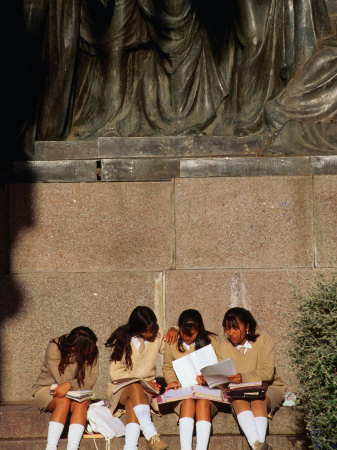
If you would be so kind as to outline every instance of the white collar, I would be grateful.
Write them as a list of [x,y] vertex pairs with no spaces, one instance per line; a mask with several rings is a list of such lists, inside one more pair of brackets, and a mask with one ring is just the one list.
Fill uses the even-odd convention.
[[190,350],[190,347],[192,347],[188,344],[184,342],[183,343],[184,347],[188,350]]
[[[132,341],[134,345],[136,348],[136,350],[139,350],[141,342],[140,344],[140,342],[139,338],[137,336],[133,336],[132,339]],[[144,340],[144,345],[147,345],[148,341]]]
[[250,341],[246,340],[244,344],[242,345],[237,345],[236,348],[238,350],[240,350],[241,346],[243,348],[245,348],[244,353],[245,354],[247,350],[247,349],[251,349],[252,347],[252,345]]

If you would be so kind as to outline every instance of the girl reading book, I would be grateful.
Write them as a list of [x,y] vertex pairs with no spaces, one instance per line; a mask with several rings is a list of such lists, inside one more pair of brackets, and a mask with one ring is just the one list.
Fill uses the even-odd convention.
[[217,349],[219,359],[233,358],[236,374],[228,377],[231,383],[241,383],[259,381],[266,381],[270,383],[267,390],[265,399],[247,400],[232,400],[232,407],[238,422],[246,437],[251,448],[255,450],[264,450],[269,448],[265,441],[267,426],[267,417],[271,418],[276,409],[281,405],[286,388],[283,382],[276,374],[274,356],[274,346],[268,334],[262,331],[256,332],[257,322],[249,311],[243,308],[236,307],[228,310],[225,315],[222,323],[226,339]]
[[[173,361],[206,346],[210,344],[215,345],[217,335],[205,329],[201,314],[196,309],[189,309],[182,312],[178,320],[179,334],[178,340],[175,345],[166,346],[164,355],[163,372],[167,385],[166,390],[171,389],[176,389],[180,386],[173,367]],[[181,401],[174,410],[179,417],[179,429],[181,450],[191,450],[192,446],[192,438],[194,427],[194,421],[196,418],[196,424],[197,450],[205,450],[207,449],[211,428],[211,417],[217,410],[211,401],[204,399],[185,399]],[[196,378],[195,384],[198,383]]]
[[[171,342],[176,340],[178,332],[172,327],[165,336],[159,329],[156,316],[150,308],[145,306],[138,306],[132,312],[127,323],[116,329],[104,344],[112,349],[110,369],[109,368],[110,380],[108,391],[108,396],[113,414],[118,409],[118,405],[122,405],[126,412],[125,444],[124,450],[136,450],[138,446],[138,441],[141,430],[151,449],[156,450],[167,449],[167,445],[160,437],[151,419],[150,406],[157,412],[159,408],[154,397],[144,389],[143,379],[159,394],[159,387],[155,380],[158,353],[164,350],[165,340]],[[125,385],[126,380],[129,384]]]
[[[67,450],[77,450],[84,430],[89,401],[78,402],[69,399],[65,395],[71,390],[91,390],[98,378],[98,360],[97,337],[89,327],[79,326],[69,333],[50,341],[47,347],[41,371],[33,388],[33,396],[42,411],[51,412],[51,419],[49,423],[47,443],[46,450],[56,450],[63,429],[70,412],[70,421]],[[57,387],[51,392],[50,387],[56,383]]]

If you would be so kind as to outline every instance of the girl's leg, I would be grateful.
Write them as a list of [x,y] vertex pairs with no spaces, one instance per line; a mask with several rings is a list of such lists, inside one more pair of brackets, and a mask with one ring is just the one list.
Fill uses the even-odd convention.
[[211,405],[210,401],[205,399],[200,399],[196,401],[196,435],[197,439],[196,450],[207,450],[211,429],[211,412],[210,414]]
[[59,398],[55,398],[48,404],[47,411],[52,413],[51,419],[49,423],[48,432],[47,443],[46,450],[56,450],[61,435],[70,410],[71,401],[67,397]]
[[180,444],[181,450],[192,450],[192,441],[194,425],[194,420],[196,409],[196,401],[193,399],[187,399],[182,401],[181,406],[179,424]]
[[232,402],[232,406],[236,414],[237,420],[248,441],[248,442],[252,449],[259,448],[260,442],[260,438],[253,413],[251,409],[250,402],[243,400],[236,400]]
[[127,399],[125,403],[126,415],[125,439],[125,445],[123,450],[138,450],[138,442],[140,434],[140,427],[136,416],[133,409],[130,399]]
[[167,448],[167,445],[161,440],[153,423],[151,419],[151,414],[150,409],[147,398],[140,384],[138,383],[132,383],[123,389],[123,392],[119,401],[126,406],[128,399],[140,426],[140,428],[143,433],[145,438],[150,446],[151,448],[153,439],[153,437],[157,448]]
[[259,435],[259,440],[262,444],[265,440],[267,429],[268,424],[267,415],[267,399],[265,400],[257,400],[251,401],[251,409],[253,413],[258,431]]
[[68,435],[68,441],[67,450],[77,450],[84,431],[85,423],[86,425],[87,410],[89,405],[89,401],[80,402],[72,401],[70,409],[71,413],[70,423]]

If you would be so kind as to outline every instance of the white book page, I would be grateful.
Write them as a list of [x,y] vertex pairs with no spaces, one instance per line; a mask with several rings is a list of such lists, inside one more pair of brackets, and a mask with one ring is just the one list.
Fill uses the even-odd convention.
[[219,385],[227,383],[229,381],[227,377],[229,375],[233,375],[236,373],[234,364],[233,359],[229,358],[225,360],[215,364],[203,368],[201,372],[203,376],[204,376],[209,387],[212,388]]
[[204,367],[210,365],[216,364],[218,361],[214,350],[211,344],[210,344],[196,351],[176,360],[172,362],[174,370],[182,387],[192,386],[196,384],[196,376],[200,374],[200,370]]
[[180,388],[175,390],[173,389],[169,389],[165,394],[165,398],[167,399],[183,397],[190,395],[192,395],[192,389],[189,387],[185,387],[187,388]]

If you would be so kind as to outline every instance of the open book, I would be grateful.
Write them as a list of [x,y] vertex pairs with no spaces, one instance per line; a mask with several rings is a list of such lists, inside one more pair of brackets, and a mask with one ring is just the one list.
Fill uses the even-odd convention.
[[221,389],[211,389],[206,386],[196,385],[193,386],[183,387],[175,390],[171,388],[162,395],[157,396],[157,400],[158,404],[178,401],[191,398],[196,399],[201,398],[224,403],[228,403],[227,396]]
[[149,382],[145,380],[140,378],[132,377],[133,378],[128,378],[117,380],[115,380],[112,386],[112,393],[115,393],[126,386],[135,382],[139,382],[145,391],[150,393],[153,394],[159,394],[160,390],[160,387],[156,388]]
[[196,376],[201,374],[201,369],[207,366],[217,364],[218,362],[215,352],[211,344],[210,344],[202,348],[184,356],[175,360],[172,362],[174,370],[180,383],[182,387],[192,386],[196,384]]
[[209,387],[211,388],[225,384],[229,382],[228,375],[235,375],[236,372],[233,360],[229,358],[219,362],[202,368],[201,373],[204,377]]
[[[82,402],[94,398],[95,394],[92,390],[69,390],[65,396],[66,397],[70,399],[78,402]],[[55,383],[50,386],[50,392],[53,393],[58,384]]]

